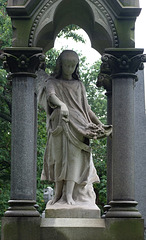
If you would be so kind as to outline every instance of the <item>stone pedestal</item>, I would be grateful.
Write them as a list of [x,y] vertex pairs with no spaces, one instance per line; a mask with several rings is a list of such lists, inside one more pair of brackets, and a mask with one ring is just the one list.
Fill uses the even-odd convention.
[[40,236],[40,240],[51,240],[49,239],[58,240],[97,240],[95,239],[102,240],[144,240],[143,227],[143,220],[141,219],[127,219],[123,218],[123,219],[119,218],[99,219],[92,219],[70,218],[60,218],[56,219],[52,218],[43,218],[41,221]]
[[104,240],[103,235],[103,233],[105,229],[105,224],[104,220],[100,219],[92,219],[72,218],[60,218],[56,219],[52,218],[46,218],[41,220],[40,240],[51,240],[49,239],[58,240],[93,240],[97,239],[100,240]]
[[80,218],[90,218],[99,219],[101,214],[100,211],[100,210],[97,205],[91,205],[91,206],[87,204],[88,205],[81,204],[83,205],[69,205],[65,203],[64,204],[56,203],[53,205],[51,205],[48,203],[45,210],[45,218]]

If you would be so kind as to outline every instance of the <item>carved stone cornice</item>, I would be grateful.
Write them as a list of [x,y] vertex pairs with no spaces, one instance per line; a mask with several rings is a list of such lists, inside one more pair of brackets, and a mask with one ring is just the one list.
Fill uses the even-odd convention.
[[18,48],[6,48],[4,51],[4,53],[0,55],[0,59],[3,61],[3,66],[12,76],[17,75],[28,75],[35,76],[35,73],[38,68],[43,64],[45,60],[45,56],[42,53],[42,49],[40,48],[27,48],[29,47],[24,48],[20,48],[16,47]]
[[100,11],[106,19],[108,23],[112,33],[113,37],[114,47],[118,48],[119,44],[119,42],[117,30],[111,14],[110,13],[109,8],[106,8],[103,2],[104,1],[98,0],[90,0]]
[[[105,7],[102,0],[90,0],[89,2],[91,1],[100,12],[101,13],[102,13],[108,24],[113,36],[113,39],[114,47],[118,47],[119,46],[119,42],[118,35],[115,24],[109,11],[108,12],[108,8]],[[35,33],[36,30],[39,24],[41,19],[44,14],[56,1],[57,0],[47,0],[46,2],[42,4],[33,22],[30,33],[28,46],[30,47],[33,46],[34,39]]]

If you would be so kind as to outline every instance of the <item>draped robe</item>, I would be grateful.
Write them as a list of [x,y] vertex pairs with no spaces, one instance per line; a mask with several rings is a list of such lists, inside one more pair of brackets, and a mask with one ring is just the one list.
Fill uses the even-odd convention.
[[[47,129],[48,137],[44,157],[44,162],[43,169],[41,177],[42,180],[47,180],[55,182],[64,180],[67,181],[74,181],[76,184],[78,189],[78,193],[80,192],[80,188],[82,188],[81,194],[85,200],[86,196],[84,195],[92,195],[95,200],[95,197],[93,191],[92,183],[100,181],[93,163],[92,154],[91,149],[89,144],[89,140],[86,135],[89,130],[87,126],[92,122],[89,115],[90,107],[87,100],[86,95],[85,89],[83,83],[79,80],[65,80],[53,78],[49,78],[46,82],[44,86],[41,90],[39,96],[40,102],[44,107],[46,111],[47,115]],[[60,108],[52,104],[49,97],[53,94],[56,95],[58,99],[65,103],[69,111],[69,116],[67,120],[62,118],[60,112]],[[77,198],[79,198],[79,194],[76,194]]]

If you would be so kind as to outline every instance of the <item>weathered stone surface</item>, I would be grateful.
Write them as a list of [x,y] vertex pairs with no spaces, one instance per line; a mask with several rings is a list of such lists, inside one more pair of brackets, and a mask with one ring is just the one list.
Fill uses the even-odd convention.
[[12,140],[11,163],[11,196],[10,207],[5,216],[39,216],[39,214],[34,206],[36,198],[36,135],[37,117],[36,113],[37,109],[37,105],[35,91],[34,86],[35,72],[39,66],[41,62],[40,56],[42,56],[40,48],[7,48],[4,53],[0,56],[4,62],[4,67],[11,73],[12,81]]
[[[50,0],[40,1],[25,1],[25,5],[23,7],[24,1],[22,0],[20,1],[9,1],[8,4],[7,10],[9,14],[13,19],[13,46],[41,46],[45,51],[53,47],[55,38],[59,31],[64,27],[72,22],[82,27],[88,34],[91,40],[91,45],[102,54],[107,47],[134,47],[134,31],[135,17],[139,15],[140,11],[138,0],[136,3],[131,1],[126,2],[122,0],[122,4],[118,1],[112,1],[100,0],[96,1],[92,0],[71,0],[70,2],[66,1],[57,0],[48,1]],[[82,11],[82,17],[80,16]]]
[[[105,53],[102,58],[103,62],[101,66],[101,73],[103,77],[107,72],[112,79],[112,121],[113,127],[112,150],[112,171],[113,175],[112,180],[112,196],[113,200],[110,203],[112,207],[105,217],[141,217],[140,213],[135,209],[137,202],[134,201],[135,197],[134,186],[135,177],[134,179],[134,133],[135,129],[134,122],[134,91],[135,81],[137,78],[135,74],[141,66],[142,62],[145,61],[145,56],[141,54],[144,50],[140,49],[120,49],[106,49]],[[104,77],[100,84],[103,82],[104,86]]]
[[139,70],[138,75],[139,80],[137,83],[135,89],[135,198],[137,202],[138,200],[138,209],[141,213],[145,221],[145,228],[146,226],[146,201],[145,203],[146,195],[146,175],[145,171],[146,167],[146,120],[145,105],[144,84],[144,72]]
[[56,240],[83,240],[93,240],[97,239],[100,240],[104,240],[103,235],[104,235],[105,225],[105,221],[101,219],[85,219],[77,218],[79,219],[73,218],[65,218],[55,219],[51,218],[49,219],[42,219],[41,224],[41,240],[47,240],[51,239]]
[[35,137],[34,139],[35,129],[35,119],[34,104],[35,106],[34,99],[34,87],[34,79],[29,77],[26,80],[26,77],[21,78],[21,82],[19,77],[13,80],[13,93],[12,126],[12,140],[13,138],[12,145],[12,161],[11,190],[11,199],[35,199],[34,187],[36,189],[36,173],[36,164],[33,163],[36,161],[34,154],[34,145]]
[[[105,219],[107,220],[99,219],[89,219],[73,218],[75,219],[67,218],[63,218],[55,219],[53,218],[41,219],[41,225],[39,218],[29,218],[25,217],[23,218],[7,217],[9,218],[4,217],[2,223],[2,240],[51,240],[49,239],[56,240],[96,240],[94,239],[103,240],[144,240],[143,233],[143,219]],[[3,237],[5,233],[5,238]]]
[[71,219],[65,218],[55,219],[52,218],[48,219],[42,219],[41,222],[41,236],[40,240],[47,240],[51,239],[56,240],[96,240],[94,239],[103,240],[144,240],[143,233],[143,220],[141,219],[113,219],[105,219],[107,220],[99,219],[75,219],[77,218]]
[[47,204],[45,212],[45,218],[96,218],[100,218],[100,209],[96,206],[93,207],[92,205],[90,206],[89,204],[85,205],[71,205],[71,206],[67,204],[61,204],[57,203],[54,205]]
[[2,240],[40,240],[40,218],[38,217],[4,217],[2,220]]
[[131,0],[123,1],[125,0],[120,0],[121,4],[123,4],[123,6],[130,6],[139,7],[139,0]]
[[[106,232],[107,234],[105,239],[108,240],[144,240],[144,235],[143,228],[144,226],[143,219],[130,219],[122,218],[124,219],[118,218],[113,218],[111,219],[107,219],[105,220],[106,224]],[[102,239],[104,240],[104,238]]]

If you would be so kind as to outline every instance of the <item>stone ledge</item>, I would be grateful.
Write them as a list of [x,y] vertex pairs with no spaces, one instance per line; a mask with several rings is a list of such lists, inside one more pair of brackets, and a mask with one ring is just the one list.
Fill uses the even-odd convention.
[[41,222],[41,226],[39,226],[44,228],[53,227],[60,227],[81,228],[105,228],[105,220],[103,219],[91,219],[85,218],[87,219],[77,218],[42,218]]

